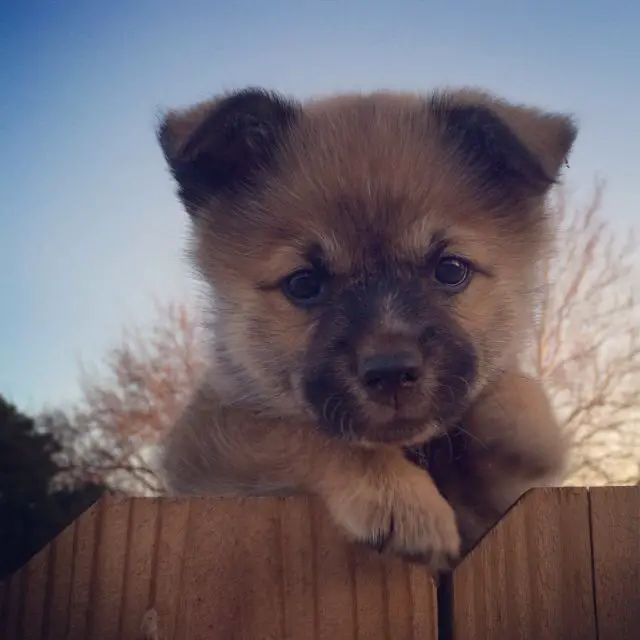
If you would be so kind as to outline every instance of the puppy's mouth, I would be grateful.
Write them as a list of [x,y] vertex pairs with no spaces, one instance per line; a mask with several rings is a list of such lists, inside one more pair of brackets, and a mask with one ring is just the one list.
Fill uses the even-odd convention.
[[308,406],[318,422],[319,426],[327,435],[360,444],[396,444],[402,446],[410,446],[425,442],[442,433],[442,429],[433,418],[429,407],[398,407],[380,406],[359,402],[357,398],[349,394],[334,393],[321,399],[316,397],[311,398],[307,397]]
[[443,433],[442,428],[435,422],[426,417],[421,420],[399,418],[388,423],[379,425],[362,433],[361,435],[356,434],[356,440],[363,443],[380,444],[392,444],[404,447],[410,447],[415,445],[422,444]]

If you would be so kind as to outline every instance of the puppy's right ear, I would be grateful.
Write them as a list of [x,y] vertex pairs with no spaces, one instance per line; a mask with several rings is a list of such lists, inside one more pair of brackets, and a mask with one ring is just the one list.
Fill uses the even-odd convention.
[[276,93],[256,88],[249,88],[178,111],[171,111],[165,114],[158,129],[157,136],[167,162],[179,186],[179,194],[188,210],[192,210],[212,195],[230,194],[253,185],[260,172],[268,166],[287,133],[300,115],[301,105]]

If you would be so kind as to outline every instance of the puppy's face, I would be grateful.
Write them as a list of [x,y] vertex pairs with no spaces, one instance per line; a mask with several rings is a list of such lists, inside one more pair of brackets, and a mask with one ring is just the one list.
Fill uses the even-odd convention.
[[453,424],[494,373],[512,357],[530,318],[536,266],[550,238],[543,202],[577,134],[569,118],[511,105],[475,91],[446,92],[425,96],[384,93],[342,96],[301,104],[261,90],[246,90],[166,116],[158,135],[194,228],[193,259],[216,296],[215,334],[217,381],[229,401],[244,402],[271,413],[309,415],[326,431],[342,438],[413,444]]

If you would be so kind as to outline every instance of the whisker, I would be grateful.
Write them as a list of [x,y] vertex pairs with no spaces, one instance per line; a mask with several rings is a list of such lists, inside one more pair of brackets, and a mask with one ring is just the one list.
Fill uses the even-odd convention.
[[455,430],[462,433],[466,435],[482,446],[486,448],[490,448],[489,447],[488,443],[482,440],[467,430],[460,426],[455,426]]

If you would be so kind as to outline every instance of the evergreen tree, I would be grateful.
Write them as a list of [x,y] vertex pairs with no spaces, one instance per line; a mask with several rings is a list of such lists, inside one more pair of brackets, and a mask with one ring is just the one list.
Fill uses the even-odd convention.
[[34,419],[21,413],[16,407],[0,396],[0,580],[23,565],[101,495],[102,487],[88,485],[77,490],[50,490],[51,479],[60,471],[52,456],[61,448],[51,434],[36,432]]

